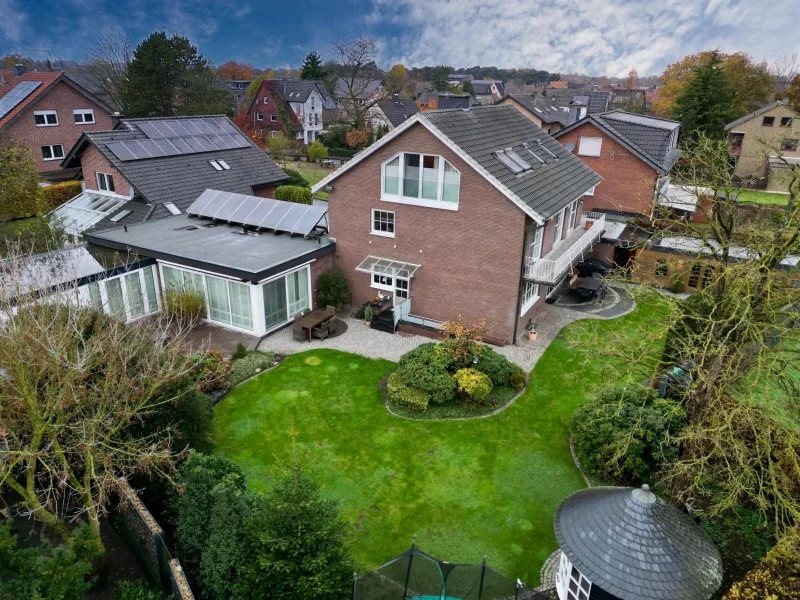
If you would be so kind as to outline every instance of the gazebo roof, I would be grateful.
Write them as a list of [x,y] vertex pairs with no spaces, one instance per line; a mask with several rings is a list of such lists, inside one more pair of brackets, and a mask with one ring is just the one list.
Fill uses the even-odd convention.
[[568,497],[561,505],[555,514],[555,533],[562,551],[577,569],[595,585],[623,600],[707,600],[719,587],[722,577],[722,566],[720,554],[708,535],[690,517],[679,510],[660,501],[645,484],[642,488],[598,487],[582,490]]

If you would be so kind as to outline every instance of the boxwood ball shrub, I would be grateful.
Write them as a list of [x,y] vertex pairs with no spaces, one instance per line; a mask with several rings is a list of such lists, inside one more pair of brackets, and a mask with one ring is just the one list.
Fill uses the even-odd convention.
[[686,413],[678,402],[660,397],[656,390],[637,385],[611,388],[588,400],[574,414],[570,427],[576,453],[584,468],[590,473],[623,484],[639,485],[651,481],[661,466],[679,459],[679,449],[673,438],[686,424]]
[[326,271],[319,275],[316,285],[317,293],[317,300],[319,305],[339,306],[350,301],[350,290],[344,272],[338,266]]
[[458,369],[458,371],[452,376],[457,385],[458,392],[464,399],[468,403],[475,405],[485,405],[489,403],[491,396],[492,386],[492,382],[488,375],[472,368]]
[[409,387],[402,380],[398,373],[394,372],[390,376],[387,383],[387,396],[390,403],[407,408],[412,411],[419,412],[427,411],[430,399],[429,395],[421,390]]
[[456,383],[448,369],[453,363],[452,359],[436,343],[426,343],[407,353],[401,358],[396,372],[404,384],[422,391],[428,394],[432,403],[437,404],[442,404],[454,401],[456,394]]

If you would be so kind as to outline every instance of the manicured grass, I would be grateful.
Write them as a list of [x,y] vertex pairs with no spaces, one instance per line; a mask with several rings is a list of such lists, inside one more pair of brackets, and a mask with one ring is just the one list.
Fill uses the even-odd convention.
[[641,335],[640,326],[652,323],[655,312],[641,304],[631,315],[612,321],[583,321],[572,324],[552,343],[532,372],[527,390],[513,405],[495,417],[463,421],[408,421],[387,413],[377,384],[395,367],[393,363],[330,350],[314,350],[289,356],[281,365],[234,389],[215,410],[215,452],[237,461],[245,471],[252,489],[268,487],[276,461],[287,461],[292,450],[290,431],[297,431],[298,450],[316,460],[314,470],[326,496],[341,500],[344,518],[351,524],[353,554],[365,569],[376,567],[409,547],[413,533],[417,535],[420,548],[446,561],[478,563],[485,554],[489,564],[508,576],[536,585],[543,560],[557,547],[553,529],[553,514],[564,498],[585,486],[569,452],[568,419],[586,396],[620,375],[588,345],[570,345],[591,327],[603,332],[632,330]]
[[485,406],[476,407],[461,403],[455,403],[442,405],[430,404],[427,411],[421,412],[412,411],[403,406],[391,403],[391,411],[395,414],[403,417],[420,420],[454,419],[479,417],[493,413],[506,406],[517,394],[517,390],[509,386],[495,386],[492,390],[492,398],[493,402]]
[[[296,162],[288,167],[298,170],[301,174],[312,186],[321,180],[331,172],[330,170],[315,164],[301,163],[299,169]],[[326,200],[328,199],[328,193],[324,191],[320,191],[315,194],[315,197]]]
[[737,192],[739,201],[765,205],[772,205],[787,206],[789,196],[786,194],[773,193],[755,190],[748,190],[742,189]]

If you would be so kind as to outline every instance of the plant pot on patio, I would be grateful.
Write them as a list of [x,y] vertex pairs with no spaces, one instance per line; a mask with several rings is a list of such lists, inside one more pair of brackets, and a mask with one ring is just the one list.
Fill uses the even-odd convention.
[[585,223],[585,228],[586,230],[590,229],[593,226],[594,222],[595,221],[589,220],[588,219]]
[[531,330],[527,332],[527,333],[529,341],[535,341],[537,337],[537,333],[535,330]]

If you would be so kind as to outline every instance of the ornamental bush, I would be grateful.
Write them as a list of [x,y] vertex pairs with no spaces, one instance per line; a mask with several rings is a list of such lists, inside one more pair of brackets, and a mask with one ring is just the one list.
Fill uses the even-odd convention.
[[311,188],[308,182],[302,175],[299,171],[292,169],[287,168],[283,170],[288,177],[289,177],[289,181],[284,185],[300,187]]
[[456,383],[459,394],[467,403],[475,405],[485,405],[489,403],[491,396],[492,387],[492,382],[488,375],[472,368],[465,368],[457,371],[453,377]]
[[307,155],[307,158],[310,163],[314,163],[320,160],[327,158],[328,154],[326,146],[319,140],[316,140],[308,146],[306,151]]
[[635,385],[628,387],[617,387],[605,391],[595,398],[586,401],[573,416],[571,427],[575,451],[585,470],[592,474],[624,484],[637,485],[650,482],[662,465],[677,460],[679,449],[673,438],[686,424],[686,413],[678,402],[660,397],[655,390],[641,386]]
[[343,271],[338,266],[326,271],[319,275],[316,286],[317,290],[317,300],[319,305],[339,306],[350,301],[350,292],[348,284]]
[[[510,361],[504,356],[487,347],[484,346],[481,352],[476,356],[477,362],[473,362],[474,368],[489,377],[493,385],[500,386],[510,385],[516,388],[511,382],[511,378],[516,375],[522,377],[522,383],[524,386],[524,377],[522,369]],[[519,379],[518,377],[514,379],[518,385]]]
[[82,187],[80,181],[65,181],[41,189],[46,208],[51,210],[56,208],[81,193]]
[[406,408],[412,411],[419,412],[427,411],[430,399],[430,395],[424,392],[424,391],[407,386],[402,380],[398,373],[394,372],[390,376],[387,383],[387,395],[390,403]]
[[273,195],[274,199],[303,204],[312,204],[313,200],[311,191],[309,188],[287,185],[283,185],[276,188]]
[[800,598],[800,526],[796,524],[769,552],[763,560],[739,582],[735,583],[722,600],[773,600],[795,598]]
[[450,402],[455,399],[456,389],[456,383],[448,369],[453,363],[452,358],[442,350],[441,346],[433,343],[426,343],[403,355],[396,371],[405,385],[421,390],[430,396],[430,402],[437,404],[442,404]]
[[191,354],[188,359],[194,366],[193,373],[196,378],[198,389],[203,392],[211,392],[225,387],[227,383],[226,378],[230,370],[230,365],[224,361],[222,354],[216,351],[204,351]]

